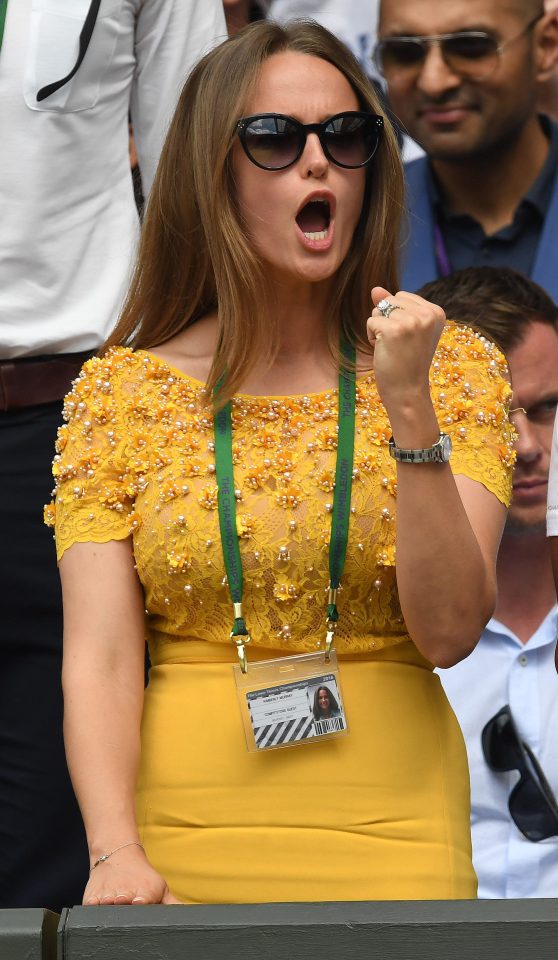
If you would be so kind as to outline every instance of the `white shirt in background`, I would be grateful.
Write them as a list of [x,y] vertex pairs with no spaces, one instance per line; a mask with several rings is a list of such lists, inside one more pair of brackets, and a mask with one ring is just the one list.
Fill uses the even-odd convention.
[[548,486],[547,521],[547,536],[558,536],[558,414],[555,419],[552,446]]
[[554,792],[558,797],[558,677],[553,664],[558,622],[558,607],[554,606],[528,643],[524,644],[503,624],[494,619],[489,622],[477,647],[469,657],[452,668],[437,671],[462,729],[467,747],[471,779],[473,858],[479,881],[479,898],[558,898],[558,836],[537,843],[525,839],[511,819],[507,804],[509,793],[519,778],[518,772],[495,773],[486,765],[481,748],[481,730],[503,705],[508,704],[521,737],[534,752]]
[[368,74],[373,72],[371,56],[376,40],[379,0],[272,0],[269,13],[270,17],[281,22],[295,18],[310,18],[315,20],[348,45]]
[[91,0],[9,0],[0,64],[0,358],[91,350],[98,348],[115,323],[128,279],[138,233],[138,221],[131,181],[128,151],[128,113],[131,109],[144,189],[148,192],[167,127],[182,84],[195,62],[217,41],[227,36],[221,0],[103,0],[88,50],[76,76],[56,93],[38,104],[36,94],[41,87],[64,77],[76,63],[79,37]]

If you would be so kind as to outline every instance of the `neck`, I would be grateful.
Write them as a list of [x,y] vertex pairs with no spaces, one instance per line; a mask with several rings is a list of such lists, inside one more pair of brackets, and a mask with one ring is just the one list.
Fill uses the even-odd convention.
[[465,157],[456,161],[433,159],[432,165],[446,202],[452,213],[465,213],[475,218],[487,234],[492,234],[512,222],[516,208],[537,178],[543,167],[548,153],[549,143],[535,114],[524,126],[519,135],[512,140],[499,144],[486,153]]
[[279,283],[275,286],[274,310],[276,317],[276,327],[280,340],[275,360],[271,368],[262,371],[256,366],[243,385],[243,392],[285,395],[326,390],[337,386],[337,369],[332,361],[328,341],[328,319],[331,300],[332,283],[323,283],[292,285],[287,287]]
[[498,554],[497,569],[498,598],[494,616],[516,634],[522,643],[526,643],[540,625],[556,601],[555,591],[548,540],[543,530],[538,532],[519,534],[504,533]]

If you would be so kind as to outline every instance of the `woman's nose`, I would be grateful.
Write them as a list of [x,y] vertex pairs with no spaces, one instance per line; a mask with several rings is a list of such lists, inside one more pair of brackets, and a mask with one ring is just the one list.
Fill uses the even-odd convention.
[[327,171],[329,166],[329,161],[325,154],[317,133],[308,134],[305,146],[301,159],[303,166],[305,176],[323,177]]

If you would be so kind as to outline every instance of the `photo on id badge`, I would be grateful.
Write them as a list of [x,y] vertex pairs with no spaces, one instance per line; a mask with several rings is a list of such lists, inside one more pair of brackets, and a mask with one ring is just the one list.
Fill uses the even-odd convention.
[[314,676],[250,691],[245,693],[250,728],[245,724],[249,749],[260,750],[291,746],[306,742],[312,742],[347,732],[347,724],[340,691],[335,673],[326,673],[321,676]]

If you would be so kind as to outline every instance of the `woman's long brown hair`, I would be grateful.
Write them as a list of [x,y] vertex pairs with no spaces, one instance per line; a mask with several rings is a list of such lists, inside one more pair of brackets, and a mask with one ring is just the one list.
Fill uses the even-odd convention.
[[[231,158],[238,120],[243,114],[263,64],[270,56],[287,50],[315,56],[331,63],[349,80],[363,110],[382,112],[374,89],[349,50],[323,27],[309,21],[295,21],[284,27],[268,20],[253,24],[209,53],[198,63],[185,84],[166,139],[147,208],[135,270],[121,316],[104,349],[121,344],[147,349],[160,345],[209,312],[217,311],[220,331],[207,385],[208,397],[226,370],[226,385],[219,393],[219,405],[234,394],[255,363],[272,363],[279,339],[274,333],[274,308],[262,265],[250,241],[237,208]],[[367,351],[366,320],[370,312],[370,287],[377,284],[396,291],[400,220],[403,203],[403,175],[397,140],[387,119],[382,140],[368,171],[363,210],[347,256],[339,270],[329,317],[323,318],[333,356],[338,359],[339,324],[355,346]]]

